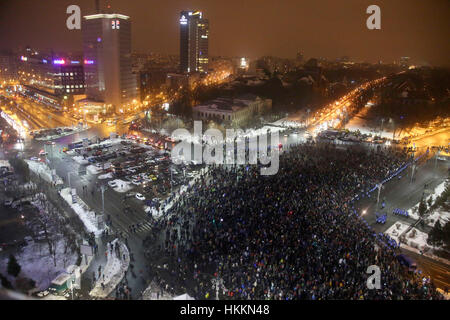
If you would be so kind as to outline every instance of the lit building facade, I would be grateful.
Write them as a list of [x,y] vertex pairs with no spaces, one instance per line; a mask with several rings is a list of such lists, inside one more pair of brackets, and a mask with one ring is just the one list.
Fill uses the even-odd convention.
[[41,55],[26,56],[23,55],[19,57],[17,65],[19,79],[28,92],[56,104],[60,104],[63,100],[68,101],[72,101],[74,96],[79,95],[85,95],[84,67],[81,58],[58,57]]
[[232,125],[233,126],[239,126],[243,124],[256,116],[262,114],[271,110],[272,106],[272,99],[265,99],[251,94],[247,94],[236,98],[218,98],[201,105],[193,107],[193,111],[194,119],[199,120],[214,121]]
[[202,12],[198,11],[182,11],[180,14],[180,66],[181,72],[207,72],[208,68],[208,64],[209,22],[208,20],[202,17]]
[[12,81],[17,79],[17,66],[16,61],[14,55],[10,54],[0,54],[0,81],[4,81],[7,82]]
[[131,23],[129,17],[121,14],[105,14],[101,13],[92,15],[84,16],[82,29],[83,35],[83,47],[85,70],[86,92],[88,98],[96,101],[103,102],[107,105],[111,105],[116,113],[120,113],[124,111],[127,105],[131,105],[137,97],[137,82],[136,75],[132,73],[131,50]]

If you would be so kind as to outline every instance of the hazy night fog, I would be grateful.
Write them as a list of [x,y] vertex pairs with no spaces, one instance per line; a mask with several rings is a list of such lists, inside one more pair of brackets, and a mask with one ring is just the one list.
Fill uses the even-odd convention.
[[[167,53],[177,53],[179,45],[179,11],[186,9],[200,9],[210,21],[210,54],[215,55],[256,57],[266,55],[285,57],[294,57],[297,51],[302,51],[306,57],[336,58],[346,55],[357,61],[375,62],[379,60],[390,62],[402,56],[409,56],[416,62],[437,65],[450,65],[449,56],[450,2],[446,0],[408,0],[384,1],[362,0],[317,0],[313,1],[295,0],[230,0],[226,1],[208,0],[192,0],[188,1],[174,0],[135,0],[131,1],[111,0],[110,4],[113,12],[129,15],[133,21],[132,30],[133,50]],[[83,15],[94,13],[94,0],[0,0],[0,49],[14,49],[28,45],[41,49],[81,51],[81,31],[66,29],[66,7],[72,4],[80,5]],[[381,7],[381,30],[367,30],[366,25],[366,9],[371,3]]]

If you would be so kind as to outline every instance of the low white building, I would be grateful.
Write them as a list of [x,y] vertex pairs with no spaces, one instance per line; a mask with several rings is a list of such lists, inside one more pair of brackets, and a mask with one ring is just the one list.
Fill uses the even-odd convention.
[[195,106],[193,110],[194,119],[199,120],[213,120],[215,121],[238,126],[251,118],[270,110],[272,106],[272,100],[261,98],[252,94],[248,94],[235,98],[218,98],[201,105]]

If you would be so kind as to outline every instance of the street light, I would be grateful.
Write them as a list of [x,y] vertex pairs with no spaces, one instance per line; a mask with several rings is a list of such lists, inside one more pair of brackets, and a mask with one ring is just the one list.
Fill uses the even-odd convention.
[[380,183],[377,185],[378,191],[377,200],[377,204],[378,206],[381,191],[382,187],[382,183]]

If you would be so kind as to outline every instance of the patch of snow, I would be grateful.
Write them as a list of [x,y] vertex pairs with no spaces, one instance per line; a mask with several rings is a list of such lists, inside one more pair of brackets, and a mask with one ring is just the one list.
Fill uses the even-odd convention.
[[98,179],[112,179],[113,177],[113,176],[112,172],[108,172],[110,173],[100,175],[99,174]]
[[115,179],[114,182],[116,182],[117,186],[118,187],[113,188],[114,190],[114,191],[122,193],[130,191],[133,187],[133,186],[130,182],[124,181],[120,179]]
[[[32,242],[20,249],[20,251],[15,256],[21,268],[21,275],[34,280],[38,289],[41,290],[47,289],[50,285],[52,280],[65,270],[67,266],[77,263],[77,253],[68,251],[67,253],[64,253],[64,240],[61,239],[56,242],[56,257],[55,255],[56,267],[55,264],[53,255],[49,254],[48,244],[45,242]],[[9,276],[6,271],[9,257],[4,257],[0,262],[0,272],[4,275]],[[14,279],[10,279],[11,282]]]
[[63,184],[63,181],[57,175],[53,175],[51,170],[48,166],[48,165],[41,162],[30,160],[25,160],[28,165],[30,170],[39,175],[46,181],[50,183],[61,184]]
[[403,243],[411,247],[424,251],[430,251],[430,249],[434,249],[434,247],[427,244],[428,234],[417,229],[413,228],[405,234],[404,233],[410,226],[411,225],[398,221],[392,225],[389,229],[384,232],[388,235],[398,243],[400,243],[399,238],[403,233],[404,235],[404,239]]
[[84,164],[88,164],[90,162],[87,160],[83,158],[85,157],[81,156],[75,156],[74,155],[73,160],[79,164],[84,165]]
[[97,167],[93,165],[90,165],[86,167],[86,171],[90,174],[95,175],[100,174],[98,173],[102,172],[102,169],[101,168],[97,168]]
[[94,211],[91,211],[89,207],[78,197],[77,198],[76,203],[72,203],[72,197],[70,192],[70,188],[65,188],[60,191],[61,197],[66,201],[80,218],[88,232],[93,232],[98,237],[104,230],[98,228],[97,219]]

